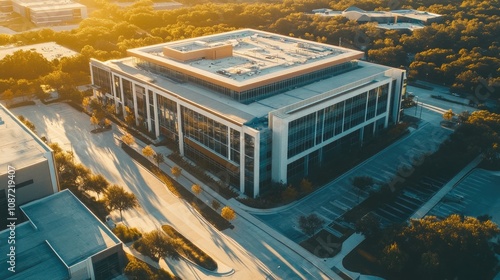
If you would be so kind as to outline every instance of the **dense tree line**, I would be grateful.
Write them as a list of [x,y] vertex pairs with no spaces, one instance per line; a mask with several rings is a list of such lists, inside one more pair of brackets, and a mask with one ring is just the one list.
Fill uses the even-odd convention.
[[[141,0],[124,9],[103,0],[93,0],[97,9],[74,30],[59,32],[45,29],[13,35],[0,34],[0,44],[17,43],[27,44],[54,41],[81,53],[75,57],[52,61],[52,69],[88,79],[88,61],[91,57],[104,60],[126,56],[127,49],[141,46],[244,28],[254,28],[332,44],[342,42],[342,46],[366,50],[368,60],[397,67],[403,66],[409,69],[410,78],[423,79],[452,86],[454,90],[472,93],[480,84],[491,93],[495,90],[490,87],[500,85],[500,30],[499,1],[457,0],[446,0],[436,4],[429,0],[392,1],[344,0],[336,2],[305,0],[289,0],[269,2],[233,3],[215,3],[207,1],[184,1],[188,4],[199,4],[172,10],[153,10],[151,1]],[[309,14],[312,9],[329,7],[335,10],[342,10],[350,6],[355,6],[367,10],[385,10],[407,8],[419,9],[444,15],[443,21],[413,32],[383,31],[376,28],[374,24],[359,24],[341,17],[322,17]],[[0,93],[5,89],[4,83],[10,78],[0,74]]]

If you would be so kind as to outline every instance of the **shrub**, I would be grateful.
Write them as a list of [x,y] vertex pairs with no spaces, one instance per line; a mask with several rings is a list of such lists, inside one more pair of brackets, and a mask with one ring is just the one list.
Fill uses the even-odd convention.
[[117,226],[112,230],[123,243],[126,243],[138,240],[142,235],[140,231],[136,228],[129,228],[121,224]]

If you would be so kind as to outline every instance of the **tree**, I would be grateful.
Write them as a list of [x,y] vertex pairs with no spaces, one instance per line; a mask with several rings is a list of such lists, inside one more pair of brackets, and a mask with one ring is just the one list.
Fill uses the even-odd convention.
[[104,176],[100,174],[95,174],[97,175],[91,175],[82,186],[84,190],[88,191],[92,191],[96,193],[99,200],[99,195],[104,192],[109,185],[109,183]]
[[153,159],[157,165],[159,167],[161,163],[165,162],[165,160],[163,154],[159,153],[157,153],[153,155]]
[[99,121],[95,115],[94,113],[90,118],[91,125],[92,124],[94,127],[95,129],[96,127],[99,123]]
[[182,169],[177,166],[175,166],[171,168],[171,172],[173,176],[174,176],[177,181],[178,177],[182,174]]
[[380,232],[380,221],[371,212],[367,214],[362,218],[356,222],[356,232],[357,232],[361,233],[367,237],[371,237]]
[[144,247],[144,251],[148,254],[147,255],[155,259],[161,259],[159,258],[169,257],[173,259],[178,259],[178,254],[175,249],[175,245],[172,239],[168,237],[165,233],[159,230],[155,230],[144,234],[140,241]]
[[[433,216],[427,216],[421,219],[412,219],[409,224],[398,231],[385,247],[382,256],[382,263],[395,274],[401,271],[414,271],[417,279],[454,279],[458,277],[462,279],[488,279],[498,261],[488,241],[498,236],[500,230],[496,224],[489,220],[481,221],[473,217],[464,217],[454,214],[441,220]],[[401,274],[395,278],[401,278]]]
[[142,149],[142,153],[145,157],[149,158],[154,156],[155,152],[148,144],[147,146],[146,146]]
[[366,191],[366,189],[374,184],[374,181],[372,177],[366,176],[356,176],[358,177],[354,177],[351,182],[352,184],[357,190],[358,204],[359,202],[360,195],[362,191]]
[[7,107],[11,105],[11,101],[13,100],[14,96],[14,94],[12,90],[10,89],[8,89],[4,91],[3,96],[3,97],[6,101],[6,103]]
[[107,204],[110,210],[111,211],[115,210],[119,210],[120,214],[121,220],[123,220],[122,211],[130,209],[136,207],[138,204],[137,200],[134,194],[126,191],[121,187],[116,185],[113,185],[108,188],[106,192]]
[[104,121],[104,126],[106,127],[110,127],[111,125],[111,121],[107,118],[105,118]]
[[133,110],[131,109],[127,106],[125,106],[125,121],[129,126],[135,125],[135,116]]
[[221,216],[225,219],[229,221],[231,221],[235,219],[236,218],[236,214],[234,210],[228,206],[226,206],[222,208],[221,212]]
[[19,115],[18,118],[25,126],[33,132],[36,133],[36,129],[35,125],[23,116],[21,115]]
[[197,195],[198,195],[202,192],[202,188],[197,184],[193,184],[191,188],[192,191]]
[[307,194],[312,192],[313,191],[313,187],[312,183],[308,180],[304,178],[300,183],[300,188],[302,192]]
[[135,142],[135,140],[133,136],[129,133],[125,133],[122,137],[121,139],[123,143],[124,143],[129,146],[133,145]]
[[82,100],[82,107],[83,107],[85,111],[89,111],[88,110],[90,103],[90,97],[84,97]]
[[303,215],[299,217],[299,227],[305,234],[309,236],[313,236],[319,229],[323,227],[325,221],[313,213],[307,216]]
[[298,195],[298,193],[296,189],[291,185],[289,185],[282,193],[281,195],[284,202],[287,203],[292,201],[296,199]]
[[445,113],[444,112],[442,116],[444,120],[449,121],[451,121],[454,115],[455,115],[453,111],[451,110],[453,109],[451,109],[447,110]]
[[132,279],[139,280],[147,280],[152,278],[153,274],[153,273],[147,264],[141,261],[133,260],[129,262],[125,268],[124,273],[128,276],[132,277]]
[[408,255],[400,250],[398,243],[395,242],[385,247],[383,251],[382,263],[386,266],[389,271],[398,273],[402,271],[405,267],[407,263],[409,258]]
[[217,200],[213,199],[211,203],[213,209],[214,208],[216,210],[218,210],[219,209],[221,205],[220,204]]

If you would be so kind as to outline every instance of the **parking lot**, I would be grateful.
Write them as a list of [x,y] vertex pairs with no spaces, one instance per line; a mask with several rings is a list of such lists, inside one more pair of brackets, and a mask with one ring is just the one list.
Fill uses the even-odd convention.
[[[352,187],[351,181],[353,177],[365,175],[371,177],[380,184],[391,181],[402,166],[411,167],[416,159],[428,153],[435,151],[451,132],[431,123],[421,122],[420,128],[414,131],[408,136],[402,139],[323,187],[317,191],[285,210],[272,213],[253,213],[253,215],[287,237],[298,243],[308,237],[300,231],[297,222],[300,216],[314,213],[325,220],[325,225],[331,225],[332,222],[368,196],[369,192],[361,192],[358,200],[358,190]],[[413,196],[418,197],[422,200],[435,190],[425,188],[415,187]],[[402,199],[412,202],[411,195],[409,191]],[[444,183],[438,180],[432,183],[437,187]],[[401,207],[408,202],[401,200],[400,204],[393,207]],[[330,227],[330,232],[335,233]]]
[[443,218],[455,213],[476,217],[485,214],[492,216],[492,221],[500,225],[500,172],[489,171],[481,169],[475,169],[470,173],[442,199],[428,214]]

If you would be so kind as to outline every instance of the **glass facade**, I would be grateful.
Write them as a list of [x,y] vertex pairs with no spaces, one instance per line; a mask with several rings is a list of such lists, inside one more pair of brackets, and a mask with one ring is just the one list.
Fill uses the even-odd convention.
[[375,118],[375,109],[377,112],[377,116],[386,112],[387,107],[388,83],[372,90],[360,94],[325,108],[292,121],[289,123],[288,140],[288,159],[307,150],[357,126],[365,122]]
[[137,85],[135,85],[135,89],[137,105],[137,111],[140,122],[140,125],[143,125],[147,118],[147,111],[145,95],[145,88],[141,86]]
[[125,106],[127,106],[131,109],[135,108],[134,107],[133,97],[132,86],[132,82],[126,79],[121,79],[122,81],[122,86],[124,94],[125,104]]
[[109,72],[103,69],[99,68],[95,66],[92,66],[92,73],[94,81],[94,85],[100,87],[100,91],[104,93],[111,93],[111,76]]
[[196,141],[224,158],[229,159],[228,127],[204,115],[183,106],[181,107],[182,125],[184,136]]
[[[178,140],[178,134],[177,111],[177,103],[169,99],[157,94],[157,100],[158,118],[159,126],[161,134],[165,136],[170,139]],[[154,115],[154,108],[150,108],[151,112],[151,115]],[[154,104],[151,99],[149,104]],[[150,91],[150,92],[152,96],[152,92]]]

